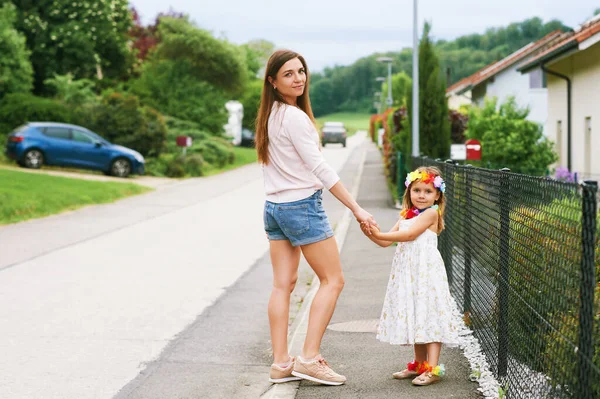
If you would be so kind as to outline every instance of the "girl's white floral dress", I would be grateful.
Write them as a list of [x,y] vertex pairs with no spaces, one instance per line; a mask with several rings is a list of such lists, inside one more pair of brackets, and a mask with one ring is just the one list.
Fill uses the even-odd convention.
[[[408,345],[436,342],[441,342],[450,346],[458,345],[459,318],[453,317],[457,310],[455,302],[450,294],[444,262],[437,248],[437,234],[428,229],[413,241],[398,243],[393,262],[383,307],[377,331],[377,339],[391,344]],[[400,220],[399,230],[407,230],[419,216],[406,220]]]

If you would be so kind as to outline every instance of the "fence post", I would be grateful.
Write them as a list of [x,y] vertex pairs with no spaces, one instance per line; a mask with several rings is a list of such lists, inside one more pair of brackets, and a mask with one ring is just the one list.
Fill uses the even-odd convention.
[[499,300],[498,347],[498,377],[504,377],[507,375],[509,340],[508,315],[509,301],[509,248],[510,204],[509,200],[510,190],[510,182],[508,173],[511,170],[503,167],[500,184],[500,249],[499,253],[500,257],[499,262],[500,287]]
[[591,387],[592,379],[592,370],[591,365],[594,354],[593,342],[594,304],[595,274],[595,253],[597,205],[597,196],[598,185],[597,181],[585,180],[582,185],[582,254],[581,271],[579,324],[578,365],[578,380],[579,384],[578,397],[583,398],[591,398],[593,395]]
[[447,202],[446,209],[446,223],[449,227],[449,230],[446,234],[445,256],[444,258],[449,286],[452,286],[453,278],[453,265],[452,261],[453,255],[453,238],[454,232],[452,228],[453,224],[452,217],[453,217],[454,199],[454,193],[455,175],[456,167],[454,161],[450,159],[445,161],[445,172],[444,170],[446,185],[446,190],[445,197]]
[[464,169],[465,173],[466,195],[466,201],[465,214],[466,218],[465,227],[464,242],[463,246],[465,253],[464,296],[463,311],[465,315],[469,315],[471,310],[471,270],[472,248],[471,240],[472,234],[472,174],[472,165],[466,164]]

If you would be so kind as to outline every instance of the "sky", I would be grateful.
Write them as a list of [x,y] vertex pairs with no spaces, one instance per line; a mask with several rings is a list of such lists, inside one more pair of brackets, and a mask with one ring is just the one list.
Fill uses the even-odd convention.
[[[311,71],[319,71],[328,66],[351,64],[360,58],[376,53],[400,50],[405,47],[412,47],[413,0],[303,0],[299,1],[275,0],[130,0],[130,4],[136,8],[145,24],[151,23],[158,13],[172,10],[188,14],[199,27],[210,31],[217,37],[224,38],[236,44],[242,44],[254,39],[265,39],[274,43],[277,48],[288,48],[300,53],[305,57]],[[575,27],[592,16],[595,9],[600,7],[590,0],[506,0],[499,1],[478,0],[418,0],[418,18],[421,33],[424,21],[432,22],[432,36],[436,39],[451,39],[471,33],[484,33],[487,28],[505,26],[512,22],[519,22],[532,17],[540,17],[545,22],[556,19],[571,27]]]

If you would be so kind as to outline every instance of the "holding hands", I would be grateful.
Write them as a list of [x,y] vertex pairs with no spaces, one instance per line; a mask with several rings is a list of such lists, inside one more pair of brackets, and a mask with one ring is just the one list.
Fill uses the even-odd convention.
[[366,223],[360,223],[360,226],[363,233],[367,236],[372,236],[377,239],[380,232],[379,226],[375,224],[376,225],[370,225]]
[[[357,221],[360,223],[361,229],[364,232],[363,226],[366,226],[368,230],[371,227],[377,227],[378,225],[377,223],[371,214],[362,208],[359,208],[358,210],[354,212],[354,215]],[[370,229],[369,232],[364,234],[370,234]]]

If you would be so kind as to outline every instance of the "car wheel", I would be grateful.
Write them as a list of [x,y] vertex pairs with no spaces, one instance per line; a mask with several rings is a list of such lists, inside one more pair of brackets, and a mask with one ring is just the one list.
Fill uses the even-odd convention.
[[27,168],[38,169],[43,165],[44,161],[44,155],[40,150],[36,149],[32,149],[27,151],[23,156],[22,163],[21,161],[22,166]]
[[124,158],[118,158],[111,163],[110,171],[111,175],[118,177],[124,178],[128,176],[131,172],[131,162]]

